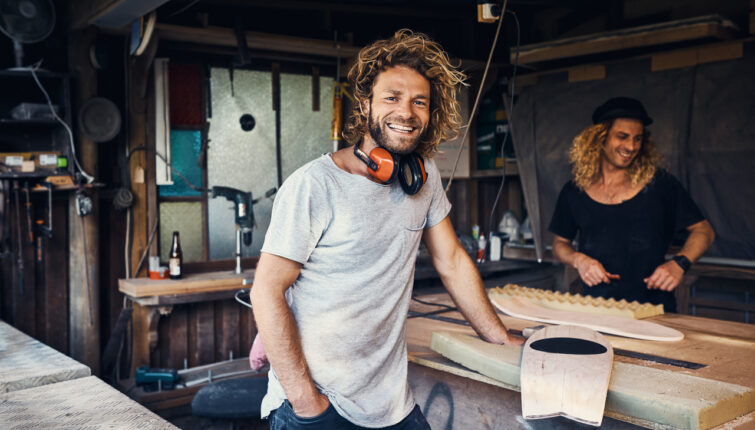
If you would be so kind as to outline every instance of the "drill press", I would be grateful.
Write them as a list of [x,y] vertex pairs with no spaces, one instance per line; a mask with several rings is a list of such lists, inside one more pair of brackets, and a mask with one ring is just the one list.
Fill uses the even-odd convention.
[[253,202],[251,192],[246,192],[233,188],[221,186],[212,186],[212,198],[221,196],[234,203],[234,209],[236,229],[236,245],[235,254],[236,262],[235,273],[239,274],[242,273],[241,264],[241,250],[242,234],[244,245],[249,246],[252,242],[252,229],[254,225],[254,217],[252,209]]
[[[223,197],[234,203],[234,209],[236,229],[236,243],[235,256],[236,262],[235,273],[242,274],[241,259],[242,254],[241,250],[242,236],[244,245],[249,246],[252,242],[252,232],[255,222],[252,206],[261,199],[252,200],[252,193],[239,190],[234,188],[222,186],[212,186],[212,198],[219,197]],[[265,193],[265,198],[271,197],[278,189],[272,188]]]

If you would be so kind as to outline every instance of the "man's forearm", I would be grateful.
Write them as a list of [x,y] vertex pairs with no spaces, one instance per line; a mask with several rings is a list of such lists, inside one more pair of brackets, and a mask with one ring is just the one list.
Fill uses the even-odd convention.
[[[254,316],[269,360],[274,368],[279,381],[283,387],[290,402],[294,405],[306,403],[315,399],[318,393],[310,374],[302,350],[299,332],[290,309],[285,299],[285,295],[263,294],[254,294],[253,299]],[[254,284],[253,292],[257,288],[264,291],[264,286]]]
[[699,222],[690,228],[690,233],[682,248],[679,253],[685,256],[692,262],[697,261],[705,252],[713,242],[715,238],[715,234],[710,224],[706,221]]
[[571,245],[571,244],[563,241],[555,240],[552,247],[553,253],[557,259],[563,263],[568,265],[574,268],[578,268],[577,267],[576,261],[580,253],[575,250]]
[[464,250],[456,253],[454,260],[455,267],[450,267],[441,274],[441,278],[445,287],[461,312],[480,336],[487,341],[498,344],[509,342],[510,339],[505,326],[497,315],[488,297],[476,267]]

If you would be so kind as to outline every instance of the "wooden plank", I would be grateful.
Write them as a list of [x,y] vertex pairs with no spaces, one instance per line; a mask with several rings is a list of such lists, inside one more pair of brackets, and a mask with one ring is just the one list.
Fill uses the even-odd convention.
[[702,64],[704,63],[717,62],[743,58],[743,42],[733,42],[731,43],[726,43],[706,46],[697,48],[698,54],[698,63]]
[[[755,395],[751,388],[701,378],[694,376],[619,362],[614,362],[606,405],[606,410],[659,424],[691,429],[708,429],[755,410]],[[516,352],[522,348],[491,344],[473,336],[450,333],[433,333],[432,348],[444,356],[484,375],[511,385],[519,386],[519,356]]]
[[193,340],[190,336],[190,355],[192,359],[189,364],[192,367],[211,363],[215,361],[215,348],[214,311],[212,303],[202,303],[193,305],[189,313],[190,323],[193,329],[190,333],[193,333]]
[[239,357],[239,322],[240,316],[239,314],[241,305],[234,300],[225,300],[227,301],[216,302],[215,308],[217,317],[216,320],[216,336],[218,349],[216,355],[216,361],[228,360],[234,357]]
[[697,49],[686,49],[684,50],[680,50],[657,54],[651,57],[651,71],[659,71],[693,66],[697,64]]
[[659,71],[687,67],[691,67],[698,64],[723,61],[742,58],[743,54],[743,46],[742,42],[730,42],[726,43],[713,44],[692,48],[662,53],[651,56],[651,71]]
[[568,82],[572,83],[604,79],[606,75],[606,70],[604,64],[598,64],[594,65],[589,65],[570,68],[568,74]]
[[10,423],[17,428],[81,428],[158,429],[178,429],[176,427],[95,377],[91,376],[0,395],[0,422]]
[[[521,46],[518,60],[522,64],[526,64],[621,50],[709,38],[726,39],[733,37],[736,27],[732,22],[716,15],[701,17],[669,22],[565,39],[544,43]],[[515,60],[512,52],[511,61]]]
[[677,330],[652,322],[608,315],[596,315],[550,309],[539,306],[519,297],[505,297],[491,290],[489,295],[494,305],[500,310],[512,316],[533,321],[545,322],[551,324],[570,324],[590,328],[601,332],[640,339],[670,342],[682,340],[685,336]]
[[254,277],[255,269],[248,269],[239,275],[232,271],[201,273],[186,275],[182,279],[176,280],[167,279],[163,280],[153,280],[145,278],[119,279],[119,291],[133,298],[143,297],[182,294],[194,294],[207,292],[240,290],[245,287],[241,284],[243,279],[250,279]]
[[[100,313],[99,210],[99,199],[93,196],[92,201],[92,214],[82,217],[76,214],[76,195],[71,193],[69,199],[69,279],[70,309],[68,326],[70,330],[70,356],[88,365],[95,374],[99,374],[101,353],[100,340]],[[68,60],[72,67],[72,74],[77,84],[76,91],[72,91],[74,106],[80,106],[97,94],[97,74],[89,60],[89,48],[94,42],[98,33],[93,27],[83,30],[70,33],[68,40]],[[98,178],[98,145],[79,131],[77,142],[77,152],[81,166],[90,175]]]
[[[246,38],[247,48],[252,49],[334,57],[355,57],[361,48],[339,43],[337,46],[331,41],[246,31]],[[237,43],[235,32],[232,28],[216,27],[212,26],[204,28],[182,26],[163,23],[157,23],[155,29],[161,40],[219,46],[236,47]]]
[[169,367],[180,369],[184,368],[184,361],[186,358],[188,366],[188,355],[189,351],[188,340],[188,330],[187,326],[188,320],[188,306],[175,306],[171,314],[168,319],[170,330],[170,336],[166,340],[168,344],[168,354],[167,361]]
[[539,419],[560,416],[593,426],[601,426],[613,361],[613,349],[606,339],[596,331],[582,327],[562,325],[547,327],[538,331],[528,339],[523,348],[520,375],[522,406],[522,414],[525,419]]
[[91,374],[88,367],[34,339],[4,322],[0,321],[0,394],[87,376]]

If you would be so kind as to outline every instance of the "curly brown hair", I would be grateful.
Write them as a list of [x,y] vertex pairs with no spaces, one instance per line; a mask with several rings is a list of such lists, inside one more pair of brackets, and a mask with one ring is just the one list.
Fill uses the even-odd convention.
[[439,44],[431,40],[427,35],[402,28],[390,38],[378,41],[361,49],[356,62],[349,71],[348,78],[353,89],[354,101],[351,114],[345,126],[342,136],[351,144],[357,144],[368,131],[368,117],[360,110],[361,103],[371,99],[373,86],[379,73],[391,67],[404,66],[413,69],[429,80],[431,89],[430,100],[430,118],[427,130],[422,136],[416,151],[424,156],[431,156],[441,142],[457,137],[462,121],[459,104],[457,100],[457,87],[464,84],[465,75],[451,64],[447,55]]
[[[582,190],[597,182],[601,175],[601,162],[604,143],[613,124],[613,120],[608,120],[588,127],[575,137],[569,152],[569,158],[572,165],[572,171],[576,185]],[[649,131],[645,129],[641,146],[639,152],[633,161],[628,170],[633,186],[645,185],[651,181],[662,160],[661,156]]]

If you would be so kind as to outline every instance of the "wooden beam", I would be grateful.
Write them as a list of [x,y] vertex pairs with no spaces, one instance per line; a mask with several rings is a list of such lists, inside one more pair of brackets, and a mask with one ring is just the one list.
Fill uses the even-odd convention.
[[76,2],[76,7],[70,7],[71,25],[71,29],[78,30],[85,28],[91,24],[100,17],[120,6],[128,2],[128,0],[85,0]]
[[[644,26],[571,38],[524,46],[520,48],[519,63],[528,64],[586,55],[610,52],[628,49],[710,38],[722,40],[731,38],[735,36],[736,27],[732,22],[717,15],[710,15],[701,17]],[[514,53],[511,53],[511,61],[514,62]]]
[[[336,45],[330,41],[246,31],[247,48],[252,49],[334,57],[340,56],[345,58],[356,56],[360,48],[340,43]],[[162,40],[208,45],[232,47],[237,47],[237,41],[233,28],[213,27],[202,28],[182,26],[162,23],[158,23],[155,29]]]
[[[76,195],[71,193],[69,200],[69,282],[70,308],[69,312],[70,348],[69,352],[72,357],[90,367],[93,374],[100,375],[100,311],[99,300],[100,296],[98,198],[92,198],[93,208],[92,213],[83,217],[76,214]],[[69,36],[68,55],[74,79],[78,84],[72,93],[74,100],[73,106],[79,106],[97,94],[97,75],[89,60],[89,49],[97,36],[96,29],[90,28],[83,31],[72,32]],[[79,131],[76,151],[83,169],[96,178],[98,162],[98,145]]]
[[651,71],[659,71],[687,67],[691,67],[699,64],[723,61],[742,58],[743,54],[743,42],[724,42],[726,43],[711,44],[698,47],[656,54],[651,57]]

